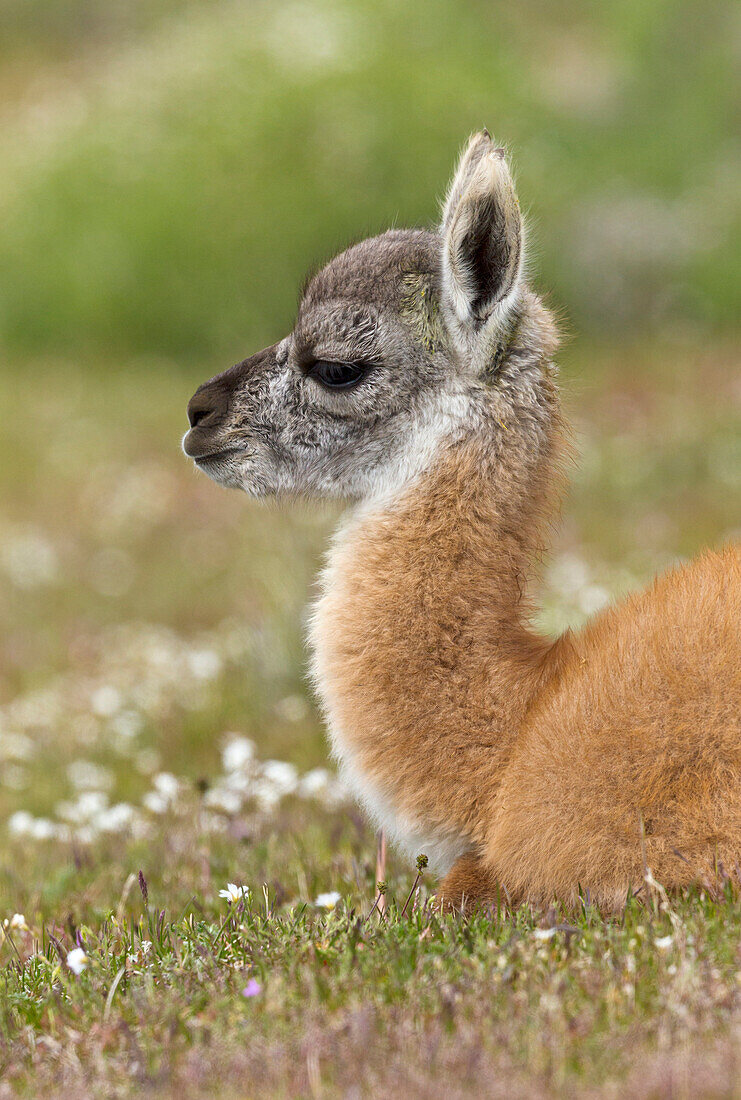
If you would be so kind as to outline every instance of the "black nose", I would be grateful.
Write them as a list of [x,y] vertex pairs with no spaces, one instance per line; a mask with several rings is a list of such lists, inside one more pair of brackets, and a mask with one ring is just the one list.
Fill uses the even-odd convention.
[[213,424],[227,411],[228,401],[228,395],[221,386],[213,386],[208,383],[198,390],[190,400],[187,411],[191,428],[198,426],[207,427]]

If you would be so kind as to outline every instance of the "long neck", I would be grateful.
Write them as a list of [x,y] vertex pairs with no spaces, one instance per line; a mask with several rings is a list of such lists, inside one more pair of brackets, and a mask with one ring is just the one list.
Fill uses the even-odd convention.
[[457,444],[391,506],[367,509],[353,518],[337,536],[324,577],[313,632],[316,678],[326,707],[337,754],[362,773],[387,800],[410,818],[456,825],[466,836],[475,837],[483,797],[490,797],[531,702],[558,661],[552,645],[532,634],[527,625],[525,589],[554,463],[554,434],[541,432],[540,445],[529,451],[525,440],[505,439],[506,426],[489,440]]

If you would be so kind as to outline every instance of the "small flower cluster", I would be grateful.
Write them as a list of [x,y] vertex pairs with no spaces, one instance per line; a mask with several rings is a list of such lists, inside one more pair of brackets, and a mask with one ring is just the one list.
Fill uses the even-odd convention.
[[30,929],[23,913],[15,913],[12,917],[4,919],[2,923],[2,928],[0,928],[0,943],[2,943],[8,933],[13,934],[14,932],[23,933],[29,933]]
[[148,940],[143,940],[134,954],[127,954],[126,961],[127,971],[137,967],[141,967],[145,965],[152,949],[152,942]]
[[[219,891],[219,898],[226,900],[229,905],[235,905],[242,901],[248,902],[251,897],[250,888],[244,885],[229,882],[226,887]],[[333,891],[319,894],[313,903],[316,907],[330,911],[334,909],[341,900],[340,892]]]
[[[160,772],[153,777],[151,790],[145,793],[140,807],[122,802],[111,804],[105,789],[90,789],[94,784],[109,785],[103,769],[78,761],[76,768],[68,768],[81,790],[74,800],[64,800],[56,805],[57,820],[35,816],[24,810],[17,811],[8,818],[7,827],[11,834],[41,841],[54,840],[89,844],[101,834],[127,832],[135,837],[146,836],[152,824],[152,817],[180,810],[184,805],[191,811],[193,803],[187,800],[192,783],[169,772]],[[284,797],[291,796],[320,802],[329,807],[336,807],[345,799],[345,792],[338,778],[324,768],[316,768],[301,776],[291,763],[277,760],[257,761],[254,743],[243,735],[229,735],[222,753],[224,773],[203,796],[203,806],[209,812],[200,819],[204,831],[220,831],[223,827],[223,818],[239,814],[250,800],[264,813],[274,812]]]
[[[183,709],[196,710],[210,703],[222,676],[233,666],[258,660],[254,632],[229,622],[187,640],[172,630],[149,624],[126,623],[101,631],[83,669],[74,666],[39,689],[23,693],[0,708],[0,786],[17,793],[33,788],[35,772],[64,745],[65,762],[59,761],[60,776],[70,790],[47,816],[36,816],[22,805],[6,819],[9,833],[42,842],[57,841],[87,844],[104,834],[127,833],[137,838],[148,836],[158,815],[193,811],[193,781],[162,769],[161,753],[146,741],[146,734]],[[331,808],[343,802],[346,792],[333,772],[318,767],[301,776],[292,763],[279,760],[258,761],[254,743],[241,733],[227,733],[223,737],[222,770],[197,804],[202,831],[224,831],[230,818],[248,808],[271,814],[289,796],[317,801]],[[136,801],[117,801],[114,796],[117,777],[123,771],[146,777],[150,788]],[[290,694],[274,705],[279,720],[293,723],[305,720],[309,711],[305,697]]]

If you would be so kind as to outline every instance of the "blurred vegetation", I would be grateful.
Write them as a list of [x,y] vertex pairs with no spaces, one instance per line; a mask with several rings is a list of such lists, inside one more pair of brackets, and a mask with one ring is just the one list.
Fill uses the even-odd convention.
[[671,329],[701,341],[737,326],[741,267],[739,223],[738,11],[734,5],[686,0],[629,0],[616,5],[535,0],[499,6],[475,0],[435,0],[416,6],[385,0],[207,1],[3,0],[0,53],[4,107],[0,140],[0,345],[7,355],[127,356],[150,352],[173,358],[231,361],[280,336],[290,325],[298,286],[308,267],[360,236],[397,224],[432,224],[458,148],[471,130],[485,124],[513,150],[523,205],[530,211],[533,268],[575,328],[595,336]]

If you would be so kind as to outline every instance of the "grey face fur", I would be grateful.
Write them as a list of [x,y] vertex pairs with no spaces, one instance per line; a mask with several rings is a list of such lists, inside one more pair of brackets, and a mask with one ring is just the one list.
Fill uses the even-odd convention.
[[[538,305],[521,283],[522,231],[519,209],[504,156],[485,132],[472,138],[452,182],[440,232],[392,231],[360,243],[334,258],[309,284],[301,302],[293,332],[281,342],[262,351],[199,387],[188,408],[192,426],[183,443],[186,453],[215,481],[259,496],[289,494],[358,500],[386,489],[395,489],[432,463],[441,445],[498,416],[492,383],[534,338]],[[317,363],[362,365],[362,378],[346,388],[330,388],[317,377]]]

